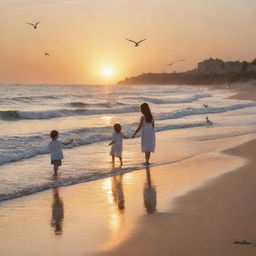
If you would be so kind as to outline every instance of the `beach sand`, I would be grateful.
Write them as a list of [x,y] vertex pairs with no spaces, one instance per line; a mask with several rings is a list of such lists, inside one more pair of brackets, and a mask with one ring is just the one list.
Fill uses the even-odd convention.
[[[132,237],[126,242],[114,249],[101,255],[173,255],[177,256],[182,255],[234,255],[256,255],[256,224],[255,219],[256,205],[254,204],[256,191],[255,182],[256,178],[255,165],[256,167],[255,152],[256,140],[250,142],[226,152],[233,155],[242,156],[250,160],[248,164],[238,170],[226,174],[212,181],[206,185],[188,194],[177,199],[174,209],[169,213],[158,213],[148,216],[140,218],[138,226]],[[234,241],[245,241],[253,243],[251,245],[235,244]]]
[[233,83],[226,85],[216,85],[208,86],[211,90],[218,89],[230,90],[234,91],[234,95],[228,98],[232,99],[249,100],[256,100],[256,82],[254,81],[250,82],[244,83]]
[[[177,256],[179,250],[192,246],[195,241],[207,248],[219,246],[214,238],[220,238],[223,234],[223,241],[221,245],[241,250],[239,245],[232,245],[234,239],[252,239],[253,229],[246,233],[242,230],[244,226],[242,221],[246,216],[239,212],[240,221],[229,217],[235,211],[232,207],[247,211],[246,207],[240,208],[245,202],[241,197],[243,193],[237,196],[237,184],[233,184],[226,178],[236,175],[238,182],[242,178],[239,190],[254,188],[253,178],[246,175],[243,170],[233,171],[247,164],[247,160],[241,157],[220,153],[221,149],[247,142],[253,139],[256,135],[252,134],[207,141],[208,153],[198,154],[172,164],[153,167],[95,181],[53,189],[1,203],[0,208],[0,249],[1,255],[126,255],[134,254],[139,255],[169,255],[170,251],[175,250]],[[211,231],[212,227],[217,232],[224,222],[231,226],[230,220],[234,226],[235,234],[222,231],[220,236]],[[223,196],[217,184],[222,181]],[[231,191],[232,197],[224,196]],[[171,132],[163,132],[165,137]],[[168,142],[161,141],[163,147]],[[207,233],[211,239],[206,241]],[[253,207],[253,200],[249,202]],[[211,214],[207,213],[211,208]],[[231,173],[223,176],[224,173]],[[247,151],[242,156],[247,155]],[[239,198],[238,203],[235,198]],[[233,205],[236,201],[238,205]],[[250,170],[253,177],[254,173]],[[238,230],[237,225],[241,226]]]
[[[183,255],[219,255],[238,255],[245,256],[256,255],[256,224],[254,220],[256,209],[254,203],[256,191],[255,153],[256,135],[252,134],[217,139],[211,135],[211,129],[203,128],[192,128],[193,135],[188,133],[188,137],[194,137],[187,143],[173,140],[172,149],[168,150],[171,138],[175,137],[175,131],[158,132],[158,144],[159,152],[153,157],[154,161],[158,162],[157,158],[164,158],[176,151],[179,160],[170,164],[166,164],[90,182],[64,187],[47,190],[39,193],[0,203],[0,255],[7,255],[102,255]],[[205,132],[205,141],[196,141],[196,134],[201,134]],[[249,245],[236,244],[232,242],[245,240],[254,243]],[[176,132],[185,136],[188,131],[183,130]],[[217,126],[213,134],[217,133]]]

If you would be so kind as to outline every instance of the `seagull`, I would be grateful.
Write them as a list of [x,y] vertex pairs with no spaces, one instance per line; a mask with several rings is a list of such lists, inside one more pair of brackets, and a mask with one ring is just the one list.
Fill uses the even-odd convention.
[[181,59],[183,60],[179,60],[168,64],[166,65],[171,66],[179,62],[181,62],[185,61],[185,59]]
[[34,29],[37,29],[37,25],[41,22],[38,22],[34,24],[32,23],[26,23],[28,24],[32,26],[33,26]]
[[134,43],[135,45],[133,46],[138,47],[140,43],[146,40],[146,39],[141,40],[136,42],[136,41],[128,39],[125,40],[127,40]]
[[50,56],[49,53],[45,52],[44,55],[46,56]]
[[241,241],[240,241],[237,240],[232,243],[237,244],[242,244],[249,245],[253,243],[250,242],[245,240]]
[[203,104],[204,108],[208,108],[208,104]]
[[213,122],[210,121],[207,115],[206,117],[206,121],[208,125],[213,125]]

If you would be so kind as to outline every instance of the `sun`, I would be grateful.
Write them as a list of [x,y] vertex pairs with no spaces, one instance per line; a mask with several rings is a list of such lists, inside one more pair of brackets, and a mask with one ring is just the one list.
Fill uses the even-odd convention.
[[103,71],[103,75],[108,77],[112,75],[113,74],[113,70],[110,68],[104,68]]

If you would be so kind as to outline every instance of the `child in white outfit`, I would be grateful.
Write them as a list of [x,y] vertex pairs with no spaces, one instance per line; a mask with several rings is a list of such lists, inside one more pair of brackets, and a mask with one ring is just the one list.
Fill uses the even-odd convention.
[[114,131],[115,131],[112,136],[112,141],[108,144],[113,146],[111,148],[110,154],[112,157],[112,163],[113,165],[115,161],[115,157],[118,157],[120,161],[120,165],[121,167],[123,163],[122,160],[122,147],[123,139],[129,139],[129,137],[122,134],[121,129],[121,125],[119,124],[114,124]]
[[59,134],[58,131],[54,130],[52,130],[50,134],[52,140],[49,144],[49,146],[51,157],[51,164],[53,165],[54,175],[55,176],[57,176],[57,172],[59,167],[62,164],[61,161],[63,158],[62,145],[67,145],[73,142],[74,140],[72,139],[67,142],[63,142],[57,139]]

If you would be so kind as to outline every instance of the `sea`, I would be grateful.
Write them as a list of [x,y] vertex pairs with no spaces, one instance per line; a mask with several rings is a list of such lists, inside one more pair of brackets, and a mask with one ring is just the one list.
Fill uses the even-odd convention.
[[[139,107],[141,103],[146,102],[150,105],[155,121],[155,129],[157,136],[163,141],[166,132],[172,132],[173,138],[167,142],[170,148],[160,149],[157,141],[156,154],[160,155],[156,159],[152,158],[154,166],[173,163],[182,160],[195,154],[192,147],[189,154],[184,154],[182,159],[175,151],[174,145],[181,142],[189,148],[193,143],[186,142],[195,140],[209,141],[223,138],[255,133],[256,129],[256,102],[247,100],[228,99],[236,92],[229,90],[214,90],[201,86],[131,85],[43,85],[4,84],[0,86],[0,201],[9,200],[59,186],[67,186],[136,170],[144,168],[143,164],[144,159],[140,149],[140,133],[137,138],[124,141],[124,166],[113,168],[109,154],[110,148],[108,144],[111,140],[114,123],[120,123],[124,134],[131,137],[138,125],[141,115]],[[74,143],[65,147],[64,152],[64,159],[57,179],[53,177],[48,145],[51,140],[49,134],[52,129],[58,130],[60,134],[60,140],[65,141],[74,138]],[[160,152],[172,150],[173,154],[167,156]],[[206,116],[214,123],[210,126],[206,121]]]

